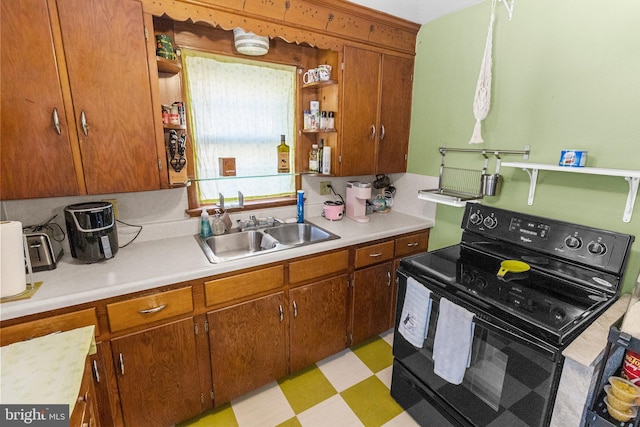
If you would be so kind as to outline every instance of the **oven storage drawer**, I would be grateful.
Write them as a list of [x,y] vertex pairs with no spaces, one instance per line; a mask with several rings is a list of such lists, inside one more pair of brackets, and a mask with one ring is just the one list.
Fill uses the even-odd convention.
[[450,420],[442,414],[451,415],[446,412],[445,407],[438,404],[433,394],[423,387],[419,380],[414,376],[401,364],[397,360],[393,360],[392,377],[391,396],[422,426],[454,427],[467,426],[471,427],[471,424],[459,419],[455,422],[453,415]]

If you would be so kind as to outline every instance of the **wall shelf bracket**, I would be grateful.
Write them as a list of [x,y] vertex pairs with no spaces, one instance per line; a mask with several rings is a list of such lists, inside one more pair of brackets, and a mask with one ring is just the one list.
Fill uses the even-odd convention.
[[629,183],[629,191],[624,213],[623,218],[623,222],[630,222],[634,206],[638,191],[640,179],[639,177],[634,177],[628,176],[624,178]]

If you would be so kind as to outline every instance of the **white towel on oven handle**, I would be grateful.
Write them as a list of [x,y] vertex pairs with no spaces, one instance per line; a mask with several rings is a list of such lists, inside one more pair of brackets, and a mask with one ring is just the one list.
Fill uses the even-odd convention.
[[403,306],[400,320],[398,330],[407,341],[417,348],[422,348],[428,331],[429,320],[431,312],[431,291],[414,279],[408,277]]
[[475,323],[473,322],[474,314],[442,297],[439,304],[439,313],[434,342],[433,354],[434,364],[434,373],[449,382],[457,385],[462,383],[466,369],[470,366]]

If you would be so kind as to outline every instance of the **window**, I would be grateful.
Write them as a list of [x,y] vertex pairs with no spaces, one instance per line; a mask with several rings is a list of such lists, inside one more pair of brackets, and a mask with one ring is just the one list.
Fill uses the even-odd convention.
[[[221,192],[226,200],[235,198],[239,190],[247,200],[293,195],[295,191],[294,158],[294,140],[296,89],[296,67],[206,53],[183,49],[184,66],[188,107],[193,139],[194,163],[198,200],[201,205],[217,203]],[[290,174],[277,173],[277,147],[280,143],[280,135],[284,135],[290,148]],[[221,158],[235,158],[236,177],[223,177],[219,167]]]

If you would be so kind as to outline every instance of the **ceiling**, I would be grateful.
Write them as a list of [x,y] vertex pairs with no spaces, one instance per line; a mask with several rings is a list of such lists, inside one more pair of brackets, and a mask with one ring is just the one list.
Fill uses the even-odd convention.
[[484,0],[349,0],[352,2],[358,4],[402,18],[419,24],[423,24],[448,14],[465,8],[472,5],[479,3]]

